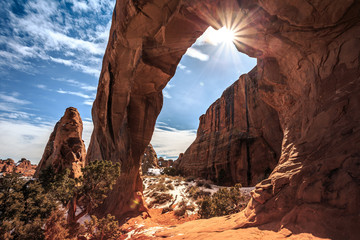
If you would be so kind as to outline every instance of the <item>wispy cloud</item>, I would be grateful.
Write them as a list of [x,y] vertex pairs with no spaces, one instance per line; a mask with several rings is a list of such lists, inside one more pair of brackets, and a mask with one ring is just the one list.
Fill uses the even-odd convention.
[[164,89],[162,92],[163,92],[163,97],[168,98],[166,99],[171,99],[172,97],[168,92],[168,91]]
[[95,96],[92,95],[92,96],[79,92],[69,91],[65,91],[61,89],[60,89],[55,92],[57,92],[61,94],[67,94],[71,95],[76,96],[87,99],[93,99]]
[[[23,7],[22,14],[13,13],[13,2],[1,1],[0,6],[3,19],[0,23],[3,30],[0,39],[0,43],[3,47],[0,52],[0,66],[4,69],[11,67],[18,70],[27,71],[32,68],[33,64],[32,59],[38,59],[55,62],[72,68],[79,71],[98,77],[100,72],[102,55],[104,54],[111,22],[111,14],[116,0],[67,0],[63,1],[47,0],[30,0],[20,6]],[[78,17],[69,11],[67,6],[70,3],[73,12],[86,12],[86,17]]]
[[47,90],[47,86],[43,84],[36,84],[35,86],[40,89]]
[[22,121],[16,120],[6,119],[2,119],[0,116],[0,158],[4,159],[9,157],[19,161],[23,157],[30,159],[33,163],[38,163],[41,157],[51,132],[54,126],[48,125],[47,124],[37,125]]
[[181,130],[174,128],[168,126],[163,124],[160,124],[155,127],[155,130],[151,142],[154,148],[158,155],[163,156],[167,158],[177,158],[179,154],[184,152],[196,138],[196,130]]
[[3,92],[0,92],[0,100],[1,100],[8,103],[20,104],[21,105],[29,104],[32,103],[26,100],[17,98],[18,94],[14,93],[11,95],[9,95]]
[[85,105],[92,106],[93,104],[93,100],[87,100],[82,103]]
[[[51,123],[44,123],[40,124],[30,123],[25,121],[12,119],[5,119],[0,116],[0,159],[12,158],[15,160],[19,160],[24,157],[30,160],[34,163],[38,163],[41,158],[50,135],[55,125],[55,122]],[[93,125],[91,121],[83,121],[83,139],[86,147],[88,147],[90,141]]]
[[73,11],[77,11],[82,12],[80,11],[85,11],[85,12],[90,10],[90,6],[84,1],[70,0],[70,1],[73,5],[72,7]]
[[209,59],[209,55],[203,53],[199,50],[198,50],[193,47],[189,48],[188,48],[185,54],[186,55],[193,58],[197,59],[201,61],[208,61]]
[[67,83],[72,86],[78,87],[83,90],[88,91],[96,91],[97,89],[97,87],[93,85],[91,85],[71,79],[59,78],[54,78],[54,80]]

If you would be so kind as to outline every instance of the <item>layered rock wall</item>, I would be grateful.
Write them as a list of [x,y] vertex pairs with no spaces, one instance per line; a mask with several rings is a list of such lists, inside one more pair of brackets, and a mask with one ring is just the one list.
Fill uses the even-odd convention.
[[243,186],[252,186],[269,176],[276,165],[280,156],[282,137],[282,133],[277,113],[260,99],[258,94],[257,73],[256,68],[248,74],[243,75],[233,84],[223,92],[222,96],[209,107],[205,114],[201,116],[196,138],[179,160],[177,167],[183,175],[200,177],[210,179],[220,185],[232,185],[240,182]]
[[71,173],[74,178],[81,176],[81,170],[85,165],[86,155],[86,151],[84,143],[82,139],[82,134],[83,126],[81,118],[76,108],[70,107],[66,109],[63,117],[57,122],[45,148],[42,158],[37,168],[36,167],[35,177],[38,177],[41,171],[51,166],[57,173],[67,168],[71,169]]

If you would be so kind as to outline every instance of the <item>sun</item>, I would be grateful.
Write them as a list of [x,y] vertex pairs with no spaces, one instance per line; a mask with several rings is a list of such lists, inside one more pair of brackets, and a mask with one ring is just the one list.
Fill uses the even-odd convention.
[[212,28],[211,29],[209,32],[209,36],[208,37],[210,41],[216,44],[225,43],[232,43],[234,40],[235,35],[234,31],[231,30],[225,27],[223,27],[218,30],[216,30]]

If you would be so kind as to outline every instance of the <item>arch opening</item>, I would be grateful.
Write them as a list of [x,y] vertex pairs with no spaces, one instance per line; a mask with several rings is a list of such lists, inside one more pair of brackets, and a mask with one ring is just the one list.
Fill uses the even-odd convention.
[[[209,27],[186,52],[179,63],[175,74],[163,90],[164,100],[164,105],[158,117],[151,143],[160,158],[175,160],[174,167],[184,176],[194,176],[211,180],[216,184],[232,186],[240,182],[244,186],[253,186],[265,178],[267,169],[273,169],[277,162],[280,151],[282,135],[276,113],[263,102],[258,95],[254,80],[250,78],[238,78],[243,74],[247,75],[256,65],[256,60],[238,51],[235,46],[234,33],[224,27],[217,30]],[[275,128],[279,130],[271,139],[268,135],[268,128]],[[268,123],[263,124],[264,118],[269,118]],[[253,99],[247,99],[248,91]],[[263,115],[260,115],[257,109],[261,109]],[[254,104],[260,105],[254,110]],[[249,114],[248,105],[250,105],[250,121]],[[248,85],[245,81],[251,81]]]

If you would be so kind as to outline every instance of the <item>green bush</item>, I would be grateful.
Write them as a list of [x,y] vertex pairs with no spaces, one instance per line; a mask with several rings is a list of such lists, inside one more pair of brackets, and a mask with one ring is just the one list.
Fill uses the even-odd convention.
[[186,201],[183,201],[179,203],[178,208],[178,209],[174,211],[174,215],[178,217],[183,217],[185,214],[187,210],[192,211],[196,210],[194,205],[188,205]]
[[167,189],[172,190],[174,190],[174,186],[170,183],[166,185]]
[[31,180],[27,182],[21,178],[18,174],[10,174],[0,178],[0,239],[17,239],[21,240],[34,239],[44,239],[43,229],[42,228],[52,211],[56,209],[56,201],[48,194],[44,190],[38,181]]
[[163,204],[172,200],[173,198],[173,196],[171,194],[163,193],[161,194],[160,194],[156,196],[155,195],[155,199],[156,200],[152,201],[152,205],[155,204]]
[[241,184],[237,184],[233,187],[229,188],[225,188],[219,189],[219,191],[215,193],[211,196],[204,197],[200,204],[199,214],[201,218],[209,218],[213,217],[226,215],[235,213],[241,211],[243,206],[242,203],[244,199],[240,192]]
[[118,221],[116,221],[114,216],[108,214],[106,217],[99,219],[95,216],[93,214],[90,221],[85,221],[84,225],[86,229],[85,233],[89,235],[90,236],[90,240],[101,240],[118,239],[121,235]]
[[163,170],[163,174],[170,176],[177,176],[179,175],[179,171],[177,169],[170,167],[165,168]]

